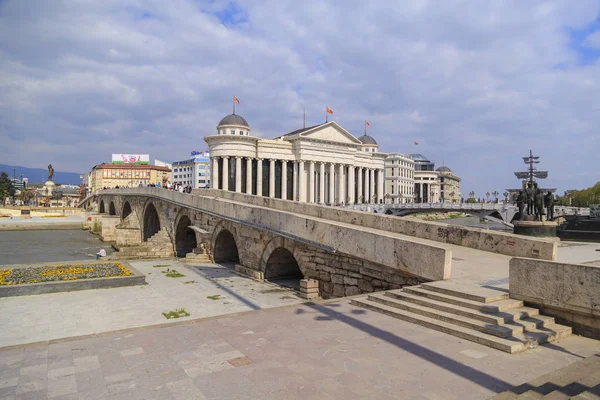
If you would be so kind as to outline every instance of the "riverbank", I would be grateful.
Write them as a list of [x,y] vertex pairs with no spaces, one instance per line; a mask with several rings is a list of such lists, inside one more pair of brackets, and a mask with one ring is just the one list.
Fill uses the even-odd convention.
[[27,219],[20,217],[10,217],[0,218],[0,231],[20,231],[43,230],[70,230],[81,229],[84,219],[82,216],[35,216]]

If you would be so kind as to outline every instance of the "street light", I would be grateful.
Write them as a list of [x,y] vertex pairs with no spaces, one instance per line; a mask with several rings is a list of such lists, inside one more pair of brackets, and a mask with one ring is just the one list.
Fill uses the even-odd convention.
[[505,203],[508,203],[508,198],[509,194],[506,190],[504,193],[505,201]]
[[496,191],[492,192],[492,194],[495,198],[497,204],[498,199],[498,196],[499,192],[495,190]]

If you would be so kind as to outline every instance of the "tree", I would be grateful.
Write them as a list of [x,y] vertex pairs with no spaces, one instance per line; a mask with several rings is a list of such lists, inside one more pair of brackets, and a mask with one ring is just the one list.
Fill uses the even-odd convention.
[[467,199],[466,202],[467,203],[477,203],[477,199],[476,199],[472,197],[471,197]]
[[22,189],[19,195],[19,198],[23,203],[25,205],[29,204],[29,202],[34,196],[32,190],[26,189]]
[[3,203],[7,197],[11,197],[15,195],[15,190],[14,186],[7,173],[5,172],[1,172],[0,175],[0,202]]

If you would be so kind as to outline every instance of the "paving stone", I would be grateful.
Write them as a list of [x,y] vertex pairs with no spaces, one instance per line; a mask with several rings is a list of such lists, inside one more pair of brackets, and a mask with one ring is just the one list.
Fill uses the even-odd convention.
[[49,369],[48,372],[48,378],[54,378],[68,376],[75,374],[75,367],[73,366],[68,366],[70,367],[65,367],[53,369]]
[[112,375],[104,376],[104,380],[107,385],[111,385],[117,383],[126,381],[130,381],[133,379],[130,373],[127,372],[125,373],[116,374]]
[[33,391],[21,393],[17,393],[15,397],[16,400],[47,400],[46,390],[45,389],[43,390]]
[[75,370],[77,372],[84,372],[100,368],[99,360],[97,355],[93,355],[91,356],[74,358]]
[[196,386],[191,379],[183,379],[176,381],[167,383],[167,386],[176,400],[205,400],[206,398],[202,393]]
[[39,391],[44,390],[44,394],[47,387],[47,381],[45,380],[39,380],[35,381],[25,382],[20,382],[17,386],[17,394],[20,394],[30,392],[35,392]]
[[18,375],[14,377],[8,378],[1,378],[0,381],[0,388],[4,388],[8,387],[17,386],[19,379]]
[[137,347],[135,348],[129,349],[121,351],[121,356],[125,357],[135,355],[144,353],[144,351],[141,347]]
[[77,392],[76,385],[76,379],[74,375],[69,375],[65,376],[61,376],[49,379],[47,389],[47,395],[49,399],[61,396],[72,394]]

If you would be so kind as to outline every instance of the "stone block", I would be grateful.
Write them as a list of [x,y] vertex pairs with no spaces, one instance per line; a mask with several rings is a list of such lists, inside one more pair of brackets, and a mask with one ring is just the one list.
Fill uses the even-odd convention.
[[343,297],[345,294],[345,288],[343,285],[339,285],[335,284],[332,292],[334,297]]
[[341,275],[337,275],[333,274],[335,275],[331,275],[331,282],[335,284],[343,284],[344,282],[344,277]]
[[309,279],[303,279],[301,280],[300,281],[300,287],[301,289],[312,288],[318,288],[319,284],[317,280]]
[[358,279],[356,278],[344,277],[343,280],[344,284],[347,285],[351,285],[355,286],[358,285]]
[[361,291],[366,292],[372,292],[374,291],[374,287],[373,286],[369,281],[360,279],[362,280],[358,280],[358,286]]
[[314,293],[302,293],[302,292],[298,295],[302,298],[310,300],[313,299],[318,299],[319,297],[319,296],[318,292]]
[[330,275],[330,273],[322,271],[319,271],[319,280],[322,281],[329,281],[331,280]]
[[360,289],[356,286],[349,286],[345,288],[345,295],[347,296],[351,296],[358,295],[362,293]]
[[322,282],[322,293],[332,294],[333,292],[334,284],[330,282]]

